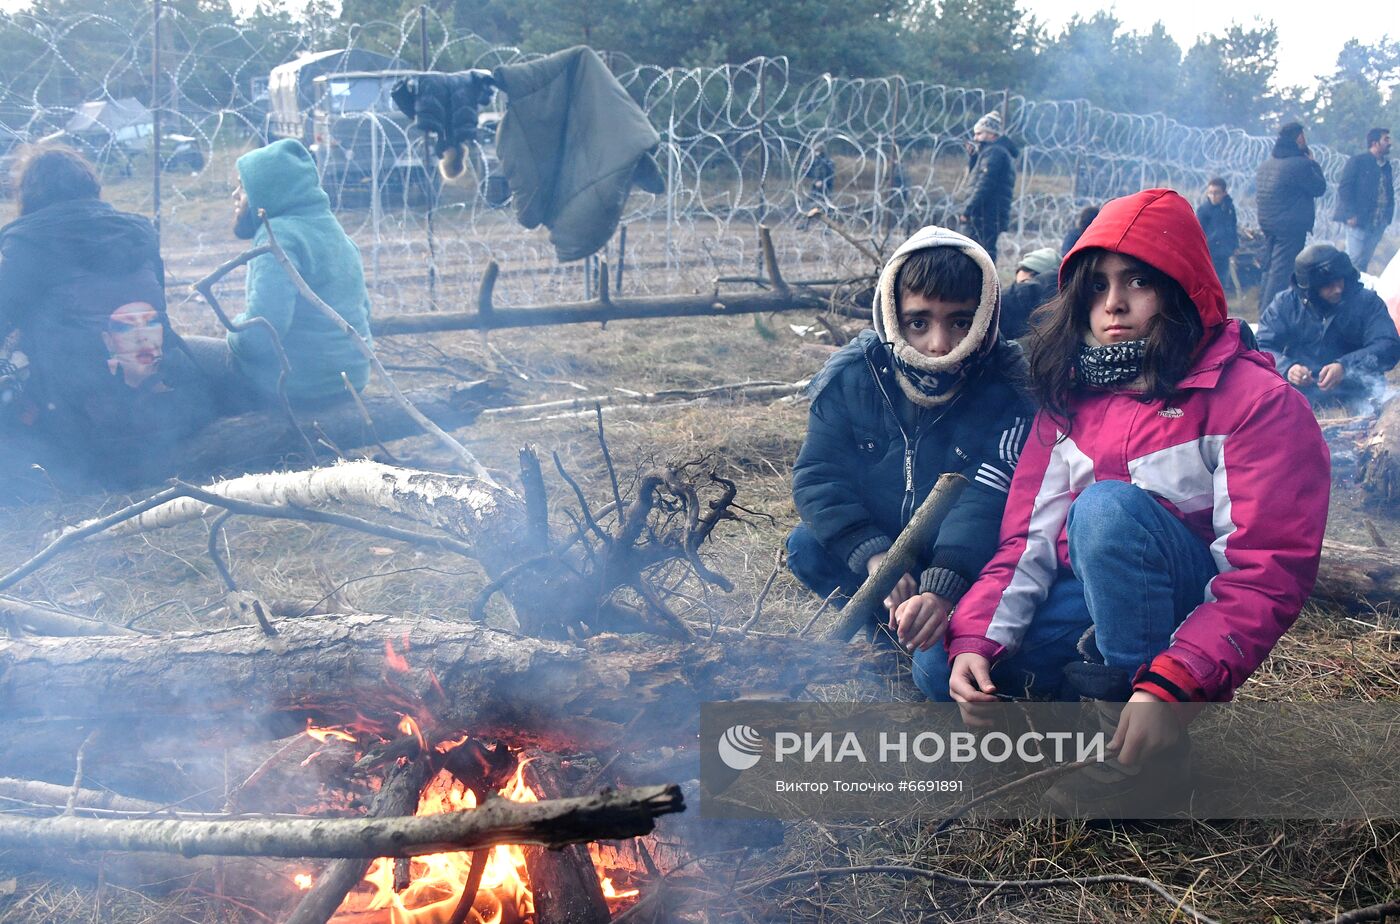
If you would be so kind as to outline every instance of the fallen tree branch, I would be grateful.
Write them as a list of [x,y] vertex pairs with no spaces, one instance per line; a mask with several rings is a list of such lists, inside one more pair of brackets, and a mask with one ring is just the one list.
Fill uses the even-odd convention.
[[867,874],[898,875],[931,879],[947,884],[973,888],[981,888],[1033,890],[1061,887],[1085,887],[1109,884],[1126,884],[1147,888],[1171,902],[1174,906],[1202,924],[1220,924],[1216,920],[1203,914],[1156,880],[1123,874],[1106,874],[1090,876],[1019,880],[1000,880],[967,878],[925,868],[900,865],[872,864],[868,865],[822,868],[798,871],[743,885],[738,891],[746,894],[794,881],[808,879]]
[[517,420],[542,414],[578,411],[595,414],[597,408],[671,403],[701,399],[741,399],[755,401],[770,401],[797,395],[807,386],[809,379],[790,383],[772,382],[733,383],[692,390],[671,389],[650,393],[624,392],[620,393],[560,400],[527,405],[491,408],[481,411],[480,420]]
[[[304,727],[308,716],[327,726],[352,721],[379,708],[390,727],[398,722],[405,698],[431,704],[437,727],[568,754],[600,747],[634,749],[685,743],[698,732],[699,703],[748,696],[791,699],[812,683],[843,682],[858,674],[864,659],[858,648],[816,641],[750,636],[744,645],[675,644],[646,637],[602,636],[576,644],[540,640],[453,620],[369,615],[311,616],[280,622],[277,638],[265,638],[257,626],[242,626],[150,638],[0,640],[0,740],[29,741],[45,734],[44,722],[71,722],[128,729],[140,719],[152,735],[164,724],[186,736],[263,733]],[[392,698],[382,678],[386,642],[398,646],[405,635],[412,640],[408,672],[394,674]],[[641,704],[648,705],[642,722],[623,733]]]
[[45,607],[0,594],[0,615],[16,620],[25,628],[43,635],[60,636],[139,635],[144,634],[122,626]]
[[594,300],[583,302],[515,308],[495,308],[489,312],[425,313],[371,318],[371,330],[376,338],[447,331],[488,330],[595,322],[602,323],[633,319],[742,315],[759,313],[822,310],[826,308],[831,292],[824,288],[799,288],[794,285],[786,291],[735,294],[644,297],[615,297],[604,303]]
[[59,849],[80,852],[99,850],[174,852],[184,855],[259,856],[290,858],[350,858],[405,857],[469,850],[505,844],[533,844],[556,847],[602,839],[630,838],[650,833],[657,817],[685,809],[679,786],[669,785],[606,791],[590,796],[526,803],[494,798],[471,810],[419,817],[346,819],[248,820],[206,822],[153,820],[133,821],[68,817],[33,819],[0,816],[0,846],[23,849]]

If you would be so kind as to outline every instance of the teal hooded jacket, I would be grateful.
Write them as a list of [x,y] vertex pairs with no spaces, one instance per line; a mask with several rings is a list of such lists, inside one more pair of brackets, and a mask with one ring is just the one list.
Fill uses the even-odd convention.
[[[237,160],[237,168],[251,211],[264,210],[277,240],[310,287],[369,343],[369,301],[360,253],[332,213],[310,152],[297,140],[285,139],[245,154]],[[369,363],[341,330],[298,292],[289,276],[269,253],[249,262],[246,286],[246,310],[235,319],[238,323],[257,317],[265,318],[277,331],[292,368],[285,384],[289,400],[314,402],[344,393],[341,371],[358,391],[368,382]],[[264,391],[274,395],[281,365],[261,325],[227,336],[238,367]],[[255,246],[267,244],[268,230],[260,224],[253,241]]]

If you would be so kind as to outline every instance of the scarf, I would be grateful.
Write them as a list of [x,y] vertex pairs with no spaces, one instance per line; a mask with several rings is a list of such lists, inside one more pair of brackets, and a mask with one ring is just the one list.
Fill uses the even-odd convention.
[[1075,358],[1075,372],[1077,380],[1081,383],[1097,387],[1109,387],[1134,381],[1141,375],[1147,340],[1139,339],[1120,343],[1100,346],[1080,345]]
[[904,358],[891,342],[886,342],[894,367],[901,377],[900,382],[907,395],[911,388],[926,400],[920,401],[911,395],[909,396],[915,403],[925,407],[940,405],[954,396],[966,378],[967,369],[960,365],[943,371],[932,371],[914,366]]

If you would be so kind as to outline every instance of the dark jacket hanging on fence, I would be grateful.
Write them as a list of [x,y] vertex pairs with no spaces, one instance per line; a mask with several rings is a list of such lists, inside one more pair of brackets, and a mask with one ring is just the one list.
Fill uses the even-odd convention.
[[472,70],[458,73],[444,74],[437,73],[417,75],[398,81],[391,91],[391,97],[397,108],[412,120],[414,127],[435,135],[434,154],[440,157],[448,150],[475,141],[480,110],[490,103],[495,85],[488,70]]
[[1326,181],[1319,164],[1306,156],[1297,147],[1277,146],[1272,156],[1259,167],[1257,174],[1257,202],[1259,227],[1266,233],[1275,235],[1302,234],[1312,231],[1315,220],[1315,200],[1326,192]]
[[509,183],[518,220],[526,229],[546,225],[560,262],[581,259],[600,250],[613,234],[633,183],[654,194],[665,192],[665,183],[650,155],[661,141],[645,114],[590,47],[577,46],[534,61],[497,67],[492,72],[497,85],[507,94],[507,109],[498,131],[497,152],[502,171]]
[[1009,226],[1015,183],[1015,157],[1020,153],[1017,145],[1006,136],[1000,136],[994,141],[981,143],[969,157],[969,195],[962,212],[972,222],[980,227],[1003,230]]

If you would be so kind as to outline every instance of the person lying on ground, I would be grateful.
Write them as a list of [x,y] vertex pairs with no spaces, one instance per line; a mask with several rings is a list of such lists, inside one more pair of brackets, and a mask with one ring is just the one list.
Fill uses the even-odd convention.
[[163,264],[154,227],[144,216],[119,211],[101,199],[101,185],[95,170],[77,153],[62,147],[38,146],[21,155],[14,179],[20,216],[0,230],[0,339],[5,342],[3,424],[11,443],[27,441],[35,453],[53,450],[48,464],[68,464],[108,482],[135,476],[144,459],[163,452],[219,413],[217,394],[221,383],[198,361],[225,350],[222,339],[175,336],[166,313]]
[[961,472],[970,481],[926,552],[921,572],[904,575],[886,600],[890,627],[907,646],[927,645],[993,551],[1006,493],[1033,411],[1013,383],[1024,367],[1019,348],[998,336],[998,279],[991,257],[972,240],[945,228],[925,227],[902,245],[882,270],[874,303],[874,326],[833,355],[808,388],[812,402],[807,433],[793,472],[793,492],[801,522],[787,539],[789,569],[807,586],[824,597],[837,590],[849,598],[878,565],[942,473]]
[[1277,295],[1260,318],[1259,347],[1274,356],[1278,371],[1312,403],[1335,403],[1359,409],[1369,398],[1381,396],[1385,389],[1384,375],[1400,361],[1400,337],[1381,297],[1360,283],[1359,274],[1347,255],[1330,244],[1313,244],[1303,250],[1296,259],[1290,287]]
[[1155,707],[1164,702],[1216,702],[1230,699],[1296,619],[1315,581],[1328,507],[1331,463],[1312,411],[1265,355],[1243,344],[1239,323],[1230,319],[1201,228],[1189,204],[1172,190],[1150,189],[1108,203],[1061,266],[1062,290],[1032,327],[1028,350],[1031,392],[1041,405],[1012,483],[998,551],[954,611],[944,643],[915,655],[914,680],[931,699],[959,702],[966,720],[976,725],[999,696],[1097,700],[1128,705],[1102,708],[1119,761],[1102,772],[1070,774],[1050,794],[1056,808],[1080,809],[1123,797],[1138,787],[1177,783],[1151,770],[1172,765],[1153,753],[1185,750],[1183,714]]
[[[263,215],[281,247],[312,291],[368,342],[370,305],[359,251],[336,220],[309,151],[296,139],[285,139],[241,155],[236,163],[240,181],[234,192],[234,235],[260,246],[269,240]],[[287,398],[295,404],[317,404],[345,396],[343,374],[357,391],[366,387],[370,364],[347,335],[301,294],[272,254],[265,254],[248,263],[245,311],[234,320],[237,325],[255,318],[265,318],[276,331],[291,368],[285,384]],[[276,396],[281,368],[274,345],[261,325],[227,335],[235,364],[266,396]]]
[[1059,252],[1047,247],[1031,251],[1025,255],[1017,265],[1014,283],[1003,293],[1000,320],[1000,328],[1003,336],[1010,340],[1017,340],[1025,335],[1028,330],[1032,312],[1050,299],[1058,291],[1056,273],[1060,262]]

